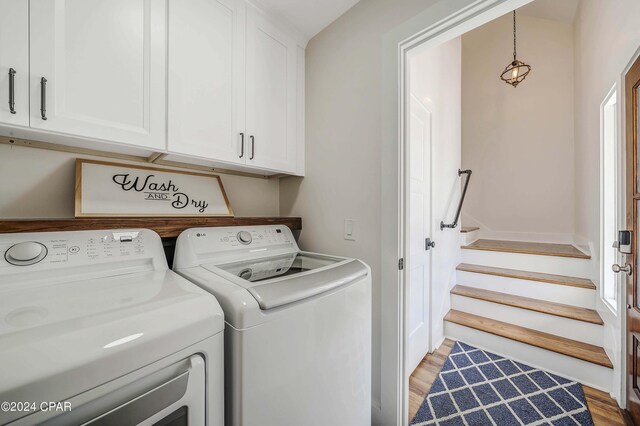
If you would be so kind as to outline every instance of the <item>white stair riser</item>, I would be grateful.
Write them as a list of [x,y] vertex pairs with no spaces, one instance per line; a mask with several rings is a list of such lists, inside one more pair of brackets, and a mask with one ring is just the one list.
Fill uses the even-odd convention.
[[613,370],[608,368],[526,344],[460,325],[445,321],[445,336],[455,340],[458,340],[488,351],[567,378],[607,392],[611,392],[613,377]]
[[476,241],[479,237],[479,231],[478,230],[474,231],[465,233],[461,233],[462,239],[462,245],[466,246],[471,244]]
[[597,293],[596,290],[582,288],[549,283],[526,280],[462,271],[457,271],[457,283],[461,285],[505,293],[526,297],[530,297],[542,300],[565,304],[592,309],[595,309]]
[[548,256],[514,253],[467,249],[462,249],[462,262],[477,265],[505,268],[526,271],[561,275],[584,278],[590,278],[591,264],[591,260],[553,256]]
[[603,326],[548,314],[486,301],[452,294],[452,309],[492,319],[567,338],[603,347],[603,336],[604,330]]

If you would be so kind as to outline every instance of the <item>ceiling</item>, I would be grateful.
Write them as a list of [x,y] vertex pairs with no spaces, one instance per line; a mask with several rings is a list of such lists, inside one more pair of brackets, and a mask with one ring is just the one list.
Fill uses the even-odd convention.
[[[303,35],[310,39],[360,1],[358,0],[256,0],[264,7],[292,25]],[[536,0],[517,10],[524,15],[554,20],[567,23],[573,23],[580,0]]]
[[518,9],[518,12],[524,15],[547,19],[554,20],[566,23],[573,23],[576,13],[578,5],[580,0],[536,0]]
[[306,37],[311,38],[356,4],[360,0],[258,0],[265,8],[273,12],[281,18],[286,20],[300,31]]

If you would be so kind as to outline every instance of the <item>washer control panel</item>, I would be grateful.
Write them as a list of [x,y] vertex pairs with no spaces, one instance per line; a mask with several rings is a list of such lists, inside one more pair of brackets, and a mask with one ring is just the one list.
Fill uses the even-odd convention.
[[198,265],[204,259],[212,260],[234,256],[254,253],[263,255],[267,252],[277,253],[299,251],[296,241],[290,229],[284,225],[262,225],[260,226],[225,227],[196,228],[190,229],[184,232],[178,237],[174,262],[174,267],[182,268]]
[[[146,234],[153,231],[140,230],[134,231],[86,231],[28,234],[10,234],[0,235],[0,266],[8,267],[13,266],[25,267],[35,265],[46,265],[53,266],[57,264],[79,265],[88,264],[104,261],[111,261],[154,256],[147,253]],[[156,240],[148,243],[157,244]]]
[[274,246],[285,244],[290,244],[295,241],[289,229],[284,226],[274,226],[272,227],[257,227],[235,228],[210,228],[201,230],[195,233],[196,240],[205,240],[210,247],[218,251],[232,250],[245,247],[256,248]]

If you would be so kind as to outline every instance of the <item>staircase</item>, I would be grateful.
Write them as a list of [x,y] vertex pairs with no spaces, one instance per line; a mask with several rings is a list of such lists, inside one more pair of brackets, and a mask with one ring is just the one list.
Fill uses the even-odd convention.
[[461,233],[463,240],[463,245],[468,245],[478,239],[478,233],[480,228],[478,227],[462,227],[461,229]]
[[588,278],[590,269],[590,256],[571,245],[478,239],[478,228],[463,228],[462,262],[457,268],[457,284],[451,291],[451,309],[445,317],[445,335],[450,337],[561,375],[600,389],[609,390],[611,386],[613,366],[603,348],[604,323],[595,309],[597,293],[595,284]]

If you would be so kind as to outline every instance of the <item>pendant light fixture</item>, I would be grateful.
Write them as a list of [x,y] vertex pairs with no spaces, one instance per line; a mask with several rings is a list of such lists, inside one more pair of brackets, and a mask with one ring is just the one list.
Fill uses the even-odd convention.
[[516,18],[516,12],[514,9],[513,14],[513,39],[514,43],[513,60],[505,69],[501,75],[500,78],[507,83],[513,86],[514,88],[525,79],[531,70],[531,66],[517,59]]

